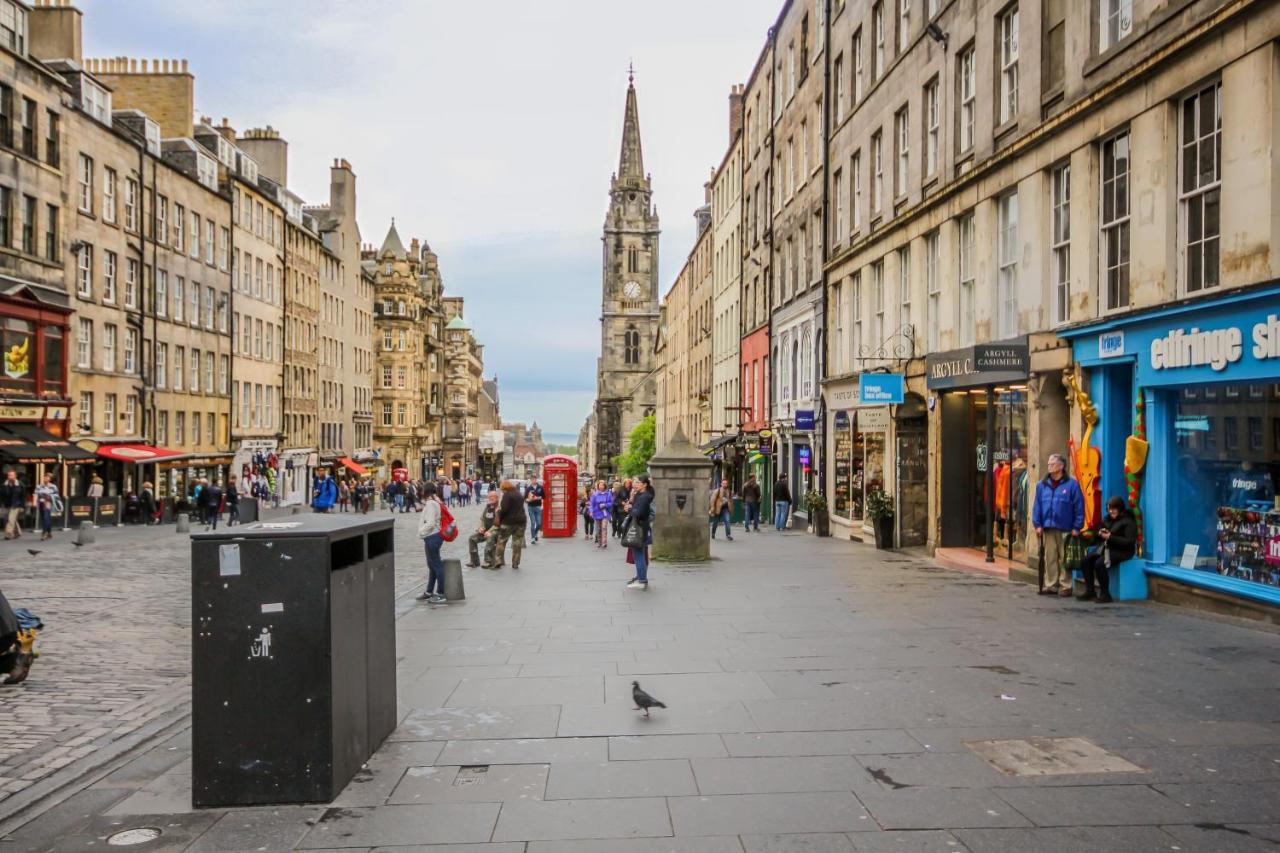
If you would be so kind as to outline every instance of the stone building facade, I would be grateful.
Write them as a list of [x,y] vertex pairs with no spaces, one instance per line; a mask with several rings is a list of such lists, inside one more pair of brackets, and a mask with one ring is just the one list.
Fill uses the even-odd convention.
[[[694,246],[671,288],[663,299],[657,363],[658,404],[656,412],[655,435],[657,449],[666,446],[679,426],[690,441],[696,444],[706,441],[711,432],[711,399],[713,369],[712,348],[715,289],[714,285],[715,231],[712,225],[712,207],[709,203],[696,210],[697,236]],[[711,195],[711,185],[707,184],[706,194]]]
[[742,246],[742,201],[743,170],[742,153],[743,87],[734,86],[730,94],[729,129],[730,145],[712,180],[713,276],[714,299],[712,344],[713,352],[711,410],[708,427],[713,431],[737,433],[740,420],[740,354]]
[[445,476],[455,479],[471,476],[477,471],[481,430],[480,412],[483,378],[483,347],[478,344],[463,315],[464,301],[462,297],[445,297],[442,301],[444,320],[444,414],[442,436]]
[[654,355],[659,317],[658,262],[659,217],[653,204],[651,180],[644,170],[636,94],[633,82],[628,86],[619,167],[610,184],[610,206],[604,224],[602,286],[601,352],[597,372],[597,396],[593,407],[596,440],[592,459],[596,473],[607,474],[614,470],[614,458],[623,452],[629,432],[646,416],[654,413],[657,401]]

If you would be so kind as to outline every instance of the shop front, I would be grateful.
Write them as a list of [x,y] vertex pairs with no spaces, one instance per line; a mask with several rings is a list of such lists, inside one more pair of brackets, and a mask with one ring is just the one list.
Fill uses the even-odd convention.
[[[277,506],[282,502],[281,456],[278,452],[278,443],[277,439],[255,438],[241,440],[231,461],[231,473],[237,477],[237,488],[241,495],[250,495]],[[309,486],[304,485],[304,495],[309,493]]]
[[938,547],[985,550],[988,562],[996,556],[1019,562],[1026,560],[1028,497],[1032,492],[1028,387],[1030,377],[1028,341],[1025,337],[927,355],[926,382],[930,395],[928,407],[936,419],[938,455],[938,526],[934,533]]
[[280,502],[282,506],[305,504],[309,503],[311,487],[311,473],[318,460],[318,456],[314,448],[293,448],[281,450],[277,459]]
[[1101,497],[1124,496],[1141,511],[1141,565],[1156,596],[1187,600],[1192,592],[1200,599],[1266,609],[1280,605],[1280,420],[1280,286],[1274,285],[1074,328],[1062,335],[1071,341],[1075,360],[1087,373],[1089,390],[1099,415],[1092,444],[1101,452]]

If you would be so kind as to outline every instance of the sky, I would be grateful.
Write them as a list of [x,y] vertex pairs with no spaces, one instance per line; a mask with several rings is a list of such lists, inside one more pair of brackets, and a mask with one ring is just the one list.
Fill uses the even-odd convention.
[[668,290],[694,242],[693,211],[704,202],[703,185],[727,150],[729,87],[746,81],[782,0],[493,0],[482,2],[415,0],[75,0],[84,15],[85,57],[186,58],[195,77],[196,113],[229,121],[238,131],[270,124],[290,143],[289,185],[310,204],[327,200],[329,166],[337,156],[349,160],[357,176],[358,214],[363,241],[380,244],[393,217],[406,245],[416,235],[438,254],[447,294],[466,297],[466,318],[483,344],[486,375],[498,377],[504,421],[537,421],[546,431],[576,434],[590,409],[600,348],[601,237],[610,175],[617,169],[628,65],[634,61],[644,156],[662,223],[660,292]]

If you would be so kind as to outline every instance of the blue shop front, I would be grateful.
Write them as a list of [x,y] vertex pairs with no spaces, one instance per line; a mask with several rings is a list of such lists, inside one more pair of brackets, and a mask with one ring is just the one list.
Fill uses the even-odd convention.
[[[1063,331],[1062,336],[1072,343],[1074,361],[1088,372],[1090,393],[1100,418],[1091,443],[1101,451],[1101,497],[1138,495],[1144,540],[1142,554],[1125,568],[1156,579],[1155,588],[1190,588],[1213,599],[1280,607],[1280,403],[1280,285],[1268,286],[1142,312]],[[1144,596],[1148,584],[1130,584],[1131,598]],[[1144,429],[1146,442],[1146,464],[1137,470]]]

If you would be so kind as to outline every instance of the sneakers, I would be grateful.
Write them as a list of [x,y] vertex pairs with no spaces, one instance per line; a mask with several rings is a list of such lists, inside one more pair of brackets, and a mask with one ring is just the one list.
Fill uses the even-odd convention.
[[1113,599],[1109,594],[1101,594],[1096,599],[1096,603],[1101,604],[1112,603]]
[[628,583],[626,588],[631,589],[636,589],[647,590],[648,585],[646,581],[641,581],[637,579],[633,579],[630,583]]
[[1077,595],[1078,600],[1083,601],[1087,601],[1096,599],[1098,597],[1094,590],[1087,590],[1078,596]]
[[447,603],[447,599],[441,594],[436,594],[429,597],[429,603],[436,604],[440,604]]

